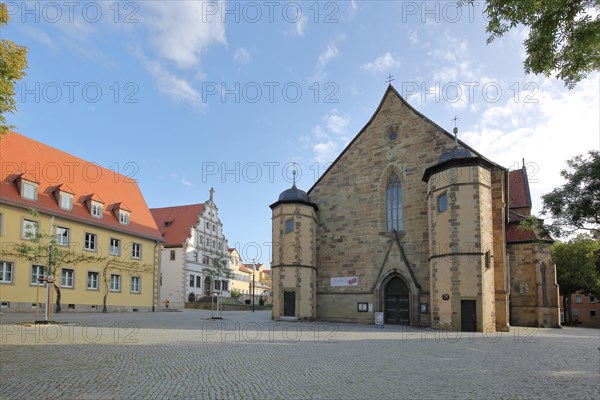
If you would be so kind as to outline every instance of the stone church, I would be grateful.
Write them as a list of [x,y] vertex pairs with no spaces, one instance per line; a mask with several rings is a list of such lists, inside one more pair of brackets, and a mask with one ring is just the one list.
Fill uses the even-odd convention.
[[273,278],[273,319],[308,320],[371,323],[376,319],[386,324],[401,324],[459,331],[508,331],[511,325],[559,327],[559,300],[555,266],[550,257],[551,239],[518,228],[518,223],[532,213],[526,168],[510,171],[488,159],[417,111],[390,84],[371,119],[307,193],[293,185],[272,204],[272,232],[274,245],[271,266]]

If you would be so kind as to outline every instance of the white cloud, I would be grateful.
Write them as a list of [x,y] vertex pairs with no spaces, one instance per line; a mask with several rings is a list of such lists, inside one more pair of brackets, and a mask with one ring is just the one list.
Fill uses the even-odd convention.
[[318,81],[322,81],[327,75],[325,69],[328,63],[339,56],[340,52],[336,45],[335,41],[331,41],[326,47],[320,54],[317,59],[315,67],[315,72],[309,80]]
[[322,117],[323,123],[317,125],[313,128],[310,136],[302,138],[304,142],[309,144],[312,148],[314,156],[314,161],[321,163],[325,163],[333,161],[336,156],[349,141],[347,129],[350,122],[350,117],[346,116],[340,115],[337,109],[333,109],[331,112]]
[[243,64],[244,64],[249,62],[251,58],[250,54],[248,50],[244,48],[238,48],[234,53],[234,57],[233,55],[234,60]]
[[336,143],[332,141],[328,141],[323,143],[318,143],[313,146],[314,156],[314,160],[319,163],[327,163],[333,161],[337,153],[337,149],[338,147]]
[[393,56],[390,52],[386,52],[385,54],[378,57],[373,61],[363,65],[360,68],[370,73],[376,73],[387,72],[398,68],[401,64],[399,60]]
[[308,21],[308,17],[305,15],[301,17],[300,17],[296,23],[295,24],[295,31],[296,35],[302,37],[304,36]]
[[339,56],[340,53],[335,43],[330,43],[323,52],[319,55],[316,66],[319,70],[320,69],[324,68],[330,61]]
[[177,173],[170,173],[169,176],[172,179],[177,181],[183,186],[187,188],[189,188],[193,186],[193,183],[189,181],[184,178],[180,177]]
[[539,91],[525,90],[520,93],[518,99],[512,96],[501,104],[491,105],[483,112],[478,123],[462,135],[466,142],[489,158],[510,169],[520,168],[524,157],[529,177],[532,198],[535,214],[541,211],[541,195],[561,185],[560,171],[566,167],[566,160],[595,148],[599,148],[600,123],[597,117],[589,117],[596,114],[600,107],[598,73],[594,73],[586,80],[582,82],[572,91],[565,89],[560,81],[542,78],[536,82]]
[[146,68],[154,78],[156,80],[159,90],[167,95],[176,101],[181,101],[190,103],[195,106],[202,106],[200,93],[193,88],[187,80],[176,76],[172,73],[163,68],[163,66],[157,61],[145,61]]
[[152,41],[159,56],[174,63],[179,68],[198,67],[201,63],[201,57],[212,44],[226,44],[225,25],[222,21],[218,12],[213,15],[207,12],[207,7],[225,7],[224,2],[189,1],[151,1],[140,3],[140,21],[145,24],[151,33]]

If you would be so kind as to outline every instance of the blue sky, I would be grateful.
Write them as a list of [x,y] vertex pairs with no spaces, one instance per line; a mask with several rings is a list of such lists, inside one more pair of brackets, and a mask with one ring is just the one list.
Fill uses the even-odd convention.
[[459,116],[460,137],[484,155],[509,168],[517,168],[524,157],[529,171],[535,213],[540,211],[540,195],[561,184],[559,173],[568,158],[600,147],[599,110],[599,77],[596,72],[570,92],[556,79],[523,74],[525,28],[520,28],[487,46],[482,2],[476,2],[472,9],[457,9],[453,2],[369,1],[267,1],[263,2],[167,1],[7,2],[13,20],[1,35],[29,47],[29,75],[18,85],[18,112],[8,118],[20,133],[137,179],[150,208],[205,202],[212,186],[230,246],[237,245],[246,261],[256,257],[269,263],[271,232],[269,204],[275,201],[280,192],[291,186],[291,163],[298,163],[301,176],[298,185],[307,191],[327,166],[368,121],[384,93],[388,74],[394,75],[394,85],[418,110],[449,131],[454,127],[453,117]]

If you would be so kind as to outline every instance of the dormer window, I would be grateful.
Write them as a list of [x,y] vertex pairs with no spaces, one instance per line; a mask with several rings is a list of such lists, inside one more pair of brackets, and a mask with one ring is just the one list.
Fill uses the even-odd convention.
[[59,207],[62,209],[66,210],[71,211],[73,207],[73,195],[60,190],[59,195]]
[[129,212],[124,210],[119,210],[119,222],[124,225],[128,225],[129,223]]
[[129,223],[130,217],[129,219],[130,209],[122,202],[120,202],[113,205],[112,209],[116,217],[120,224],[124,225],[128,225]]
[[23,180],[21,180],[21,196],[25,199],[35,201],[37,200],[38,185],[35,183]]
[[90,212],[93,217],[100,218],[102,217],[102,204],[98,202],[92,201],[91,204],[90,208]]

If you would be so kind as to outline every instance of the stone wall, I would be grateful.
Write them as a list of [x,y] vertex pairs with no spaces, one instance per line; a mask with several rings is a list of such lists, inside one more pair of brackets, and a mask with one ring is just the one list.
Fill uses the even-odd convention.
[[[411,272],[407,278],[415,281],[406,284],[421,288],[416,302],[429,296],[427,187],[422,178],[425,168],[435,163],[440,155],[453,147],[454,141],[444,131],[408,106],[393,91],[389,91],[372,119],[344,152],[340,156],[332,167],[309,192],[310,200],[319,206],[317,245],[317,290],[319,298],[319,318],[332,320],[339,318],[358,321],[366,318],[355,311],[357,301],[364,299],[375,306],[375,311],[381,311],[381,289],[377,294],[375,289],[382,279],[382,270],[410,268]],[[399,241],[405,253],[405,260],[391,258],[387,260],[388,254],[396,237],[387,231],[386,220],[386,183],[392,173],[398,174],[402,185],[402,205],[404,231],[399,234]],[[358,277],[358,286],[344,287],[331,287],[330,279],[335,277]],[[430,323],[428,314],[413,313],[415,325]],[[344,305],[343,309],[329,306],[329,302]],[[397,134],[397,138],[391,141],[389,135],[393,132]]]

